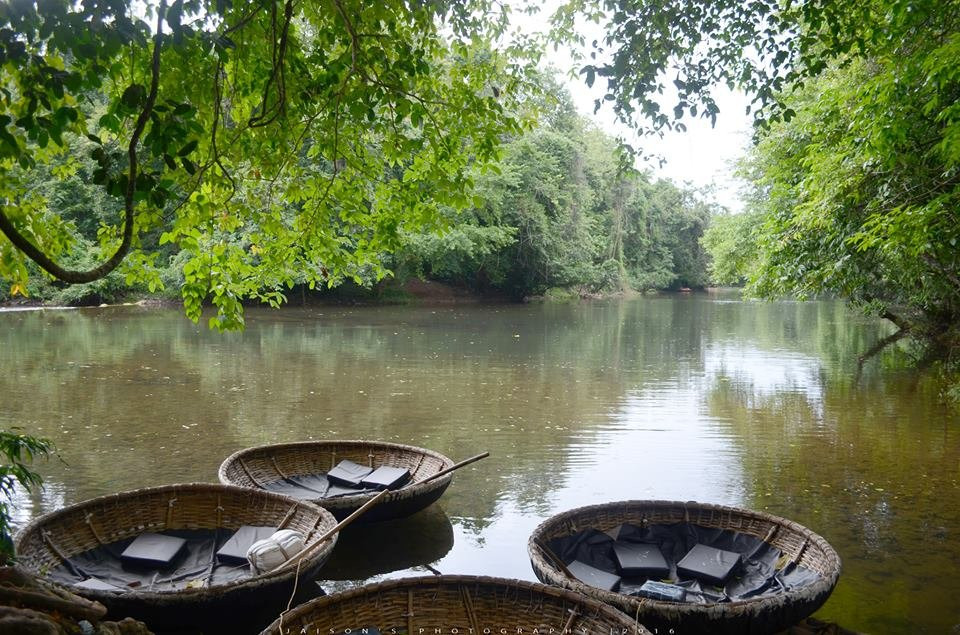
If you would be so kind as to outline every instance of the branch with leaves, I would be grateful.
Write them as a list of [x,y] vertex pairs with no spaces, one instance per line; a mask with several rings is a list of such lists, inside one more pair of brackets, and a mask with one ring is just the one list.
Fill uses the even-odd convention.
[[[99,266],[85,271],[68,270],[61,267],[19,231],[4,212],[0,208],[0,229],[8,240],[50,275],[69,283],[85,283],[100,279],[110,273],[122,262],[129,250],[133,239],[134,219],[134,196],[136,192],[136,183],[138,163],[138,146],[146,125],[153,111],[159,85],[161,48],[163,39],[163,19],[166,7],[166,0],[162,0],[157,13],[156,33],[153,39],[153,46],[150,87],[135,123],[128,145],[128,168],[124,198],[123,238],[119,246],[111,257]],[[128,101],[135,101],[142,88],[139,84],[133,84],[125,92],[125,97],[129,95]]]
[[[178,0],[146,4],[148,23],[123,3],[88,4],[56,0],[0,6],[0,67],[4,72],[0,99],[0,274],[22,293],[35,263],[48,275],[72,283],[94,280],[117,268],[128,281],[157,289],[164,284],[154,263],[174,251],[182,265],[182,296],[188,316],[196,320],[211,303],[214,328],[240,328],[244,298],[282,302],[282,289],[296,283],[331,284],[369,270],[383,276],[382,257],[397,244],[402,231],[440,226],[442,206],[465,207],[471,199],[470,168],[496,160],[500,138],[520,129],[516,113],[525,74],[535,62],[510,60],[483,43],[503,31],[494,3],[483,0],[415,8],[399,0],[372,4],[355,0],[265,3],[260,0]],[[42,194],[28,185],[34,165],[66,176],[83,172],[74,149],[91,141],[95,166],[87,179],[123,204],[121,216],[111,217],[108,210],[88,210],[82,226],[96,226],[103,264],[84,271],[57,265],[57,260],[77,260],[76,219],[53,214]],[[340,154],[350,148],[349,163]]]

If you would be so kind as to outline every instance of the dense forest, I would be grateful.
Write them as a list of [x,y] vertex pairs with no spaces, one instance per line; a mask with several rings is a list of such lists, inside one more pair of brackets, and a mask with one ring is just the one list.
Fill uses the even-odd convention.
[[636,171],[623,169],[616,142],[575,110],[565,90],[548,75],[544,99],[537,106],[537,125],[505,142],[502,158],[490,172],[477,179],[477,198],[481,204],[450,219],[452,230],[441,235],[420,233],[408,235],[394,260],[402,270],[413,270],[434,279],[469,284],[481,290],[492,289],[517,297],[553,290],[565,290],[584,295],[615,291],[701,287],[708,283],[707,255],[699,241],[715,207],[696,191]]
[[[696,190],[622,166],[619,143],[574,109],[570,96],[553,74],[543,73],[531,91],[537,98],[525,104],[523,118],[530,123],[502,141],[501,158],[472,175],[475,185],[472,204],[463,210],[445,206],[439,226],[429,231],[403,232],[396,248],[382,252],[374,265],[357,270],[352,283],[374,290],[383,274],[390,276],[383,282],[393,287],[412,276],[455,284],[481,293],[516,299],[548,292],[552,298],[566,298],[638,290],[707,286],[707,255],[699,241],[716,207]],[[23,174],[26,187],[40,194],[49,212],[76,226],[77,240],[63,257],[66,264],[76,268],[91,267],[99,230],[120,212],[120,203],[97,183],[99,145],[86,139],[72,139],[72,151],[56,163]],[[145,297],[178,298],[184,281],[182,266],[188,255],[169,243],[152,245],[157,255],[152,264],[159,278],[150,285],[129,280],[119,270],[91,283],[71,285],[57,282],[29,262],[30,280],[20,294],[30,299],[65,304],[89,304]],[[304,170],[324,169],[307,153],[300,159]],[[159,233],[142,237],[146,244],[158,242]],[[293,278],[294,285],[305,284],[305,275]],[[10,300],[9,289],[3,288],[0,296]]]

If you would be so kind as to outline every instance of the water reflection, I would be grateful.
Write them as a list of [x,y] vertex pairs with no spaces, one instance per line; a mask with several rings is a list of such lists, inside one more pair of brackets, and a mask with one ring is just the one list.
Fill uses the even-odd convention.
[[[445,573],[488,574],[533,579],[525,551],[526,537],[543,518],[574,506],[636,497],[696,500],[766,509],[795,519],[827,537],[845,560],[841,584],[820,615],[856,630],[891,632],[945,632],[960,621],[951,593],[959,587],[951,578],[960,559],[957,416],[939,404],[934,386],[903,371],[902,353],[893,350],[870,362],[856,382],[856,357],[890,329],[855,315],[834,302],[753,304],[728,296],[692,296],[550,306],[486,306],[459,308],[319,308],[251,311],[245,333],[217,336],[187,322],[176,312],[134,308],[0,314],[0,420],[57,440],[64,461],[42,465],[48,492],[18,503],[17,525],[40,513],[92,496],[169,482],[213,480],[222,458],[249,445],[316,438],[371,438],[428,446],[459,460],[488,449],[492,457],[461,470],[439,505],[423,518],[365,537],[345,537],[327,575],[336,589],[374,579],[424,573],[425,563]],[[393,535],[410,549],[404,554],[379,547]]]
[[439,505],[434,505],[408,518],[356,526],[339,537],[336,548],[323,569],[324,586],[327,590],[337,587],[333,582],[348,580],[364,580],[403,570],[417,568],[425,572],[429,571],[428,566],[440,560],[452,549],[454,542],[454,531],[449,519]]

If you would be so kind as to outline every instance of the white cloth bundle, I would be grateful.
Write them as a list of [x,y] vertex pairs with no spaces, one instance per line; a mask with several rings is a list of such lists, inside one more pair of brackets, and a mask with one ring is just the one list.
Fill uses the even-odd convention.
[[247,558],[254,570],[259,573],[271,571],[302,551],[305,547],[303,535],[295,530],[284,529],[276,532],[268,538],[252,543],[247,552]]

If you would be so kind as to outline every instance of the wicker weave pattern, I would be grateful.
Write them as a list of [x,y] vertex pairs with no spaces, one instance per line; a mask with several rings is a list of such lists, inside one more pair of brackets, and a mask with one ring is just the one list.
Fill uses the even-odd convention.
[[[355,440],[315,441],[259,446],[239,451],[227,458],[219,468],[219,478],[222,483],[262,489],[265,485],[288,477],[325,473],[342,460],[348,460],[372,467],[389,466],[408,469],[412,476],[406,485],[390,493],[358,522],[385,519],[409,515],[429,505],[440,497],[452,480],[452,473],[424,484],[423,480],[453,465],[449,458],[427,449],[401,444]],[[329,510],[338,518],[344,517],[362,505],[373,494],[359,494],[311,501]]]
[[[300,564],[299,577],[304,578],[315,573],[329,556],[336,542],[336,536],[320,544],[319,538],[337,523],[330,513],[308,502],[299,502],[281,495],[244,488],[213,484],[183,484],[138,490],[96,498],[51,513],[33,521],[17,537],[18,566],[40,575],[69,557],[99,546],[148,532],[185,529],[236,529],[243,525],[281,526],[306,534],[308,554]],[[189,607],[203,605],[209,612],[237,597],[252,593],[267,598],[271,587],[290,587],[298,574],[296,563],[291,562],[275,571],[230,583],[171,591],[144,591],[133,589],[121,594],[72,588],[67,589],[102,603],[113,613],[114,607],[120,606],[134,616],[151,612],[145,607],[163,607],[184,610],[183,619],[189,614]]]
[[[776,632],[809,616],[825,602],[838,581],[841,565],[839,556],[826,540],[798,523],[762,512],[694,502],[660,501],[627,501],[578,508],[554,516],[536,528],[527,545],[534,572],[541,581],[582,592],[618,607],[648,625],[663,630],[673,628],[677,634],[702,632],[747,634]],[[734,530],[760,538],[780,549],[790,560],[819,573],[822,578],[811,585],[774,596],[703,605],[662,601],[632,597],[595,588],[568,577],[554,565],[536,542],[546,543],[555,538],[570,535],[589,528],[606,531],[625,523],[642,526],[646,524],[669,524],[687,522],[707,527]]]
[[443,633],[498,634],[501,628],[514,635],[520,629],[528,635],[536,628],[541,633],[575,633],[579,635],[650,635],[649,631],[624,614],[579,593],[524,581],[472,576],[438,576],[387,581],[315,599],[288,612],[268,627],[261,635],[290,635],[302,633],[341,633],[348,628],[357,634],[362,627],[377,627],[387,634],[392,628],[414,635],[421,632],[433,634],[437,628]]

